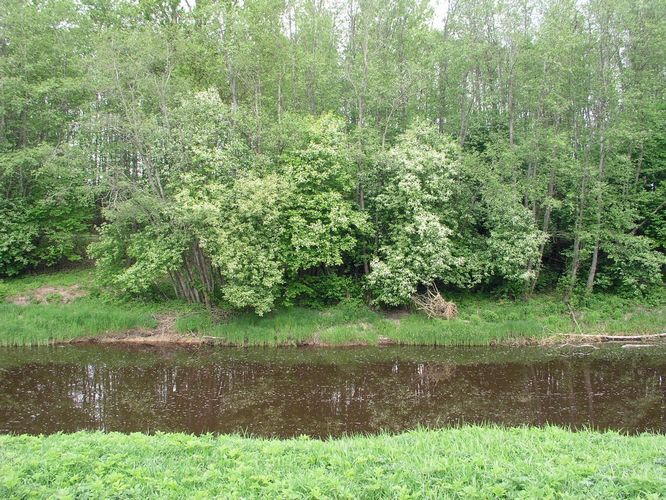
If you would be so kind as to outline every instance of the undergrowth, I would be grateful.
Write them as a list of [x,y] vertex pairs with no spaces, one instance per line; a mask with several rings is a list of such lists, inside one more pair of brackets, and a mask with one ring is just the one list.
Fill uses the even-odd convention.
[[103,498],[426,498],[661,498],[666,488],[666,435],[625,436],[614,432],[570,431],[555,427],[537,428],[504,428],[492,426],[470,426],[438,430],[417,430],[398,435],[361,436],[322,441],[305,437],[285,440],[210,435],[89,433],[59,434],[48,436],[0,436],[0,496],[7,499],[34,497]]

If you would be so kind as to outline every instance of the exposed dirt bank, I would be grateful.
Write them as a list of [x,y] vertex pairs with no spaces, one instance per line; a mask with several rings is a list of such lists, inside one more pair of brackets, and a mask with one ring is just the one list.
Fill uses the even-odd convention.
[[191,344],[195,345],[209,342],[204,337],[200,337],[187,335],[176,332],[175,327],[177,316],[173,314],[162,314],[154,316],[158,324],[155,328],[140,328],[118,333],[110,333],[99,336],[89,337],[82,337],[64,341],[56,341],[52,344],[92,344],[96,343],[101,344],[121,343],[142,344]]
[[7,302],[17,305],[42,304],[53,303],[69,303],[81,297],[88,295],[87,291],[79,285],[72,285],[70,286],[43,286],[30,291],[26,293],[13,296],[7,298]]

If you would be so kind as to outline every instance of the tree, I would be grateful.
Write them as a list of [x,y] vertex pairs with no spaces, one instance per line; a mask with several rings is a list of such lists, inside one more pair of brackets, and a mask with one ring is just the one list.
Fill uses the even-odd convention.
[[565,297],[602,290],[642,295],[663,281],[666,226],[664,204],[666,165],[664,82],[666,4],[658,0],[447,1],[441,14],[424,1],[390,0],[180,1],[6,0],[0,10],[0,276],[79,258],[88,239],[103,282],[129,294],[169,293],[191,302],[253,308],[262,313],[306,290],[342,289],[341,283],[366,284],[371,301],[389,305],[404,304],[415,291],[434,282],[443,290],[464,289],[529,295],[536,290],[559,287]]
[[377,247],[368,278],[368,283],[378,303],[395,306],[406,303],[421,285],[427,285],[436,280],[445,280],[451,269],[462,264],[461,260],[453,257],[449,219],[451,212],[449,202],[458,168],[458,150],[450,141],[446,141],[434,128],[423,125],[416,125],[399,138],[396,145],[388,151],[381,165],[383,186],[372,201],[372,209],[377,215]]
[[0,210],[3,214],[0,225],[3,240],[0,244],[0,275],[14,275],[29,267],[55,264],[65,259],[76,260],[81,257],[83,241],[90,228],[94,212],[93,201],[86,187],[87,164],[76,133],[80,117],[80,110],[90,96],[90,90],[81,61],[89,51],[89,31],[85,17],[70,2],[48,2],[39,9],[28,3],[11,0],[0,6]]

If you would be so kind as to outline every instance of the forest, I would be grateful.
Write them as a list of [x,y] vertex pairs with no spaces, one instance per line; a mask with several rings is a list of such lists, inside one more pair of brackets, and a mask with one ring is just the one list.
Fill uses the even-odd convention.
[[282,305],[324,305],[352,297],[379,307],[398,307],[435,284],[442,293],[469,291],[508,297],[529,297],[541,291],[555,291],[565,297],[603,291],[640,298],[663,286],[666,259],[666,3],[660,0],[452,0],[432,3],[418,0],[3,0],[0,5],[0,279],[92,258],[98,285],[123,298],[180,299],[188,302],[264,314]]

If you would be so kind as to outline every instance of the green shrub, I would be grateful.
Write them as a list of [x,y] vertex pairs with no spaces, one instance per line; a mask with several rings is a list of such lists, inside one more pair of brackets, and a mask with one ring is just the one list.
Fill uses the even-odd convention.
[[362,294],[362,288],[359,282],[352,277],[329,274],[331,275],[309,276],[304,276],[295,280],[289,284],[286,290],[284,300],[284,305],[299,305],[316,308],[334,304],[346,299],[359,299]]

